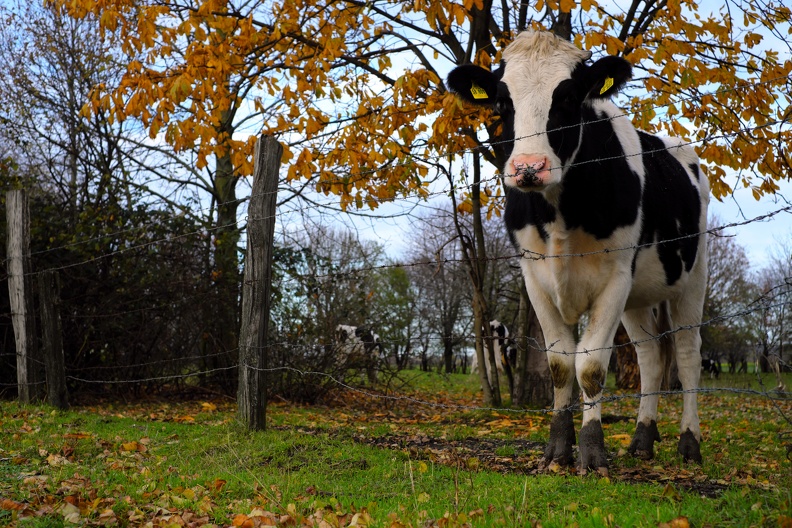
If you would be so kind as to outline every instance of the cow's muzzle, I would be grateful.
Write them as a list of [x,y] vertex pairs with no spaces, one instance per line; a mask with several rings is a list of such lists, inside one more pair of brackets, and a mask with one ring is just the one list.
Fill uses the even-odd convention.
[[544,156],[531,155],[531,156],[519,155],[513,159],[512,163],[513,173],[512,177],[515,186],[522,188],[542,186],[547,183],[546,179],[549,174],[548,159]]

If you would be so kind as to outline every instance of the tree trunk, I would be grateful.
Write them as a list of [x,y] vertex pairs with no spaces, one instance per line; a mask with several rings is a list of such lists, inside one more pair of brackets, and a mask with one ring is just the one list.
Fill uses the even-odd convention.
[[619,324],[614,340],[614,344],[617,362],[616,381],[616,387],[620,389],[631,390],[640,390],[640,374],[635,346],[631,344],[631,340],[623,325]]
[[512,405],[516,407],[528,406],[533,407],[543,407],[553,402],[553,387],[548,365],[543,335],[535,312],[528,297],[522,277],[519,280],[520,300],[516,332],[517,358],[514,378],[514,389],[512,395]]
[[[480,194],[481,171],[480,167],[481,159],[477,151],[473,154],[473,169],[474,173],[473,184],[471,188],[471,198],[473,221],[473,243],[463,244],[466,249],[473,288],[473,301],[474,323],[476,327],[476,341],[477,353],[480,346],[481,352],[478,359],[483,360],[484,353],[489,358],[487,362],[480,361],[481,367],[479,371],[483,386],[488,385],[490,391],[484,390],[485,404],[497,407],[502,405],[500,390],[499,375],[495,355],[493,338],[489,323],[491,319],[488,305],[484,292],[484,279],[487,267],[486,250],[483,229]],[[486,363],[491,366],[488,378]],[[487,392],[491,397],[487,402]]]
[[54,407],[61,409],[69,408],[65,371],[65,365],[62,341],[62,328],[59,310],[60,298],[60,288],[57,272],[50,270],[41,273],[38,278],[41,317],[43,354],[46,374],[48,403]]
[[445,370],[446,373],[452,373],[454,368],[453,361],[454,357],[453,342],[453,338],[449,333],[443,337],[443,348],[444,346],[443,354]]
[[[227,367],[233,364],[238,346],[240,279],[238,249],[240,238],[240,229],[237,223],[238,200],[236,194],[237,180],[229,153],[216,158],[215,193],[217,204],[216,226],[214,233],[214,259],[212,277],[214,283],[216,300],[212,310],[211,348],[214,354],[210,366],[214,369],[219,369],[215,379],[226,391],[232,391],[235,383],[234,376]],[[215,352],[226,352],[219,355]]]

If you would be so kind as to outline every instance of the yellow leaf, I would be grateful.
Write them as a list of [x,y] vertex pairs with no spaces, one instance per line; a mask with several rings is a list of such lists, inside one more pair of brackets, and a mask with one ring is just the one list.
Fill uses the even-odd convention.
[[138,449],[138,442],[134,441],[130,442],[124,443],[122,443],[121,447],[123,451],[131,452],[133,451],[137,451]]

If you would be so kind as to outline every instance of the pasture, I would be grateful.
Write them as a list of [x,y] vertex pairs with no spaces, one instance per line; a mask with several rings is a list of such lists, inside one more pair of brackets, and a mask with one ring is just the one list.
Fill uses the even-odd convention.
[[[405,371],[400,386],[384,398],[367,392],[341,391],[318,406],[299,406],[280,401],[268,405],[268,431],[251,434],[236,421],[234,402],[194,399],[181,401],[141,400],[126,404],[105,401],[85,402],[66,411],[5,401],[0,404],[0,526],[356,526],[411,527],[440,526],[791,526],[792,511],[792,401],[788,394],[771,393],[771,379],[753,374],[723,375],[716,381],[703,376],[701,401],[703,465],[683,464],[675,450],[682,396],[674,393],[661,398],[659,429],[662,436],[654,461],[635,460],[624,452],[634,429],[637,398],[608,386],[602,422],[611,465],[607,476],[593,471],[583,476],[565,468],[539,469],[539,461],[548,435],[550,416],[541,411],[481,410],[476,377]],[[792,385],[792,375],[786,374],[786,386]]]

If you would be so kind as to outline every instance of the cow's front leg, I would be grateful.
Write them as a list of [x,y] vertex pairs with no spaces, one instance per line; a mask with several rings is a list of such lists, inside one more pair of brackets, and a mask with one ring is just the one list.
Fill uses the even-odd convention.
[[[550,427],[550,432],[548,444],[544,453],[544,464],[555,463],[561,465],[572,465],[574,461],[573,454],[573,446],[575,442],[575,437],[572,408],[572,397],[575,379],[574,372],[574,353],[568,352],[574,350],[574,342],[570,335],[568,339],[562,338],[553,343],[553,347],[548,350],[548,362],[554,389],[554,412]],[[553,348],[558,347],[561,342],[567,343],[566,351],[556,352],[552,351]]]
[[572,398],[575,379],[575,343],[572,329],[564,323],[557,309],[544,292],[535,287],[537,281],[526,279],[526,287],[542,328],[547,349],[548,363],[554,390],[554,410],[551,422],[549,440],[542,459],[545,466],[554,463],[561,465],[572,465],[574,461],[573,452],[575,437],[572,409]]
[[601,422],[601,401],[614,337],[629,289],[620,284],[613,284],[592,308],[589,315],[589,323],[582,337],[575,360],[578,381],[582,391],[584,405],[583,410],[583,418],[579,436],[580,467],[582,470],[607,468],[608,464]]

